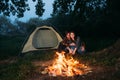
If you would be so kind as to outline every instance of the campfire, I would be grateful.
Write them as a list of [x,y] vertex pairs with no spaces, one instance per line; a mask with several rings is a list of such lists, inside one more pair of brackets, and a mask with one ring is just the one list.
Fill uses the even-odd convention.
[[53,65],[51,65],[44,69],[44,71],[42,71],[42,74],[46,74],[47,73],[51,76],[72,76],[79,75],[88,74],[86,73],[91,72],[91,68],[83,64],[76,60],[74,60],[72,56],[67,56],[66,58],[65,53],[66,52],[60,52],[62,53],[56,52],[56,56],[57,55],[55,59],[52,64]]

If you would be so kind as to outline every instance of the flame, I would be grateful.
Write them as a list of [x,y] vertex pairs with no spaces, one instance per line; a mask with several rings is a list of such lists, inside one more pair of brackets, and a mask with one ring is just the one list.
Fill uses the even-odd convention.
[[89,67],[84,65],[85,64],[80,64],[79,61],[73,59],[72,56],[68,56],[70,57],[66,58],[67,57],[63,54],[66,52],[60,52],[62,53],[56,52],[57,57],[54,61],[52,65],[47,67],[45,70],[47,71],[50,76],[69,76],[80,75],[88,73],[90,70],[90,68]]

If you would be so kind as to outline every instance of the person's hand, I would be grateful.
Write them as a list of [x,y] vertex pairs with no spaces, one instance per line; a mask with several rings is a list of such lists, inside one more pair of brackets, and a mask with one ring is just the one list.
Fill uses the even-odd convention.
[[70,49],[69,52],[71,55],[73,51]]
[[68,46],[67,48],[70,54],[71,52],[72,54],[72,51]]
[[85,49],[82,45],[81,47],[81,51],[85,51]]
[[77,48],[76,48],[72,51],[72,55],[74,55],[76,52]]

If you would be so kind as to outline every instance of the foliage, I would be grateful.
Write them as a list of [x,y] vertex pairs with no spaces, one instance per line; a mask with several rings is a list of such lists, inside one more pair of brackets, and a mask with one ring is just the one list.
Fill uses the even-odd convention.
[[[2,34],[4,30],[4,32],[13,31],[12,34],[27,34],[31,32],[35,27],[45,25],[49,25],[53,27],[56,27],[63,35],[65,31],[74,31],[77,35],[87,37],[99,37],[97,36],[104,37],[117,37],[120,35],[119,30],[120,29],[119,24],[119,17],[120,19],[119,12],[120,14],[118,7],[116,6],[119,6],[117,2],[119,1],[117,0],[116,1],[110,0],[87,0],[89,1],[83,0],[55,0],[53,6],[53,13],[51,18],[44,20],[43,20],[39,18],[31,18],[27,23],[16,20],[13,24],[6,20],[2,20],[2,17],[0,21],[3,23],[0,23],[5,25],[5,28],[1,27],[0,28],[2,30]],[[35,2],[40,3],[39,6],[44,6],[41,3],[41,1],[33,0]],[[40,10],[38,11],[41,12]],[[40,7],[38,8],[40,9]],[[80,12],[79,10],[80,8]],[[36,7],[37,9],[37,6]]]
[[109,37],[103,38],[105,37],[81,37],[81,41],[84,41],[85,43],[87,52],[98,51],[103,49],[109,46],[110,46],[115,43],[115,41],[119,38],[112,37],[114,38]]
[[[0,14],[2,14],[6,16],[10,16],[11,15],[19,17],[17,18],[24,17],[24,13],[25,11],[29,11],[30,9],[29,5],[31,4],[28,4],[28,0],[1,0],[0,3]],[[38,3],[36,5],[36,15],[41,16],[43,15],[44,9],[43,10],[44,2],[43,4],[42,0],[37,0],[38,1]],[[37,1],[35,0],[31,0],[34,2]]]
[[46,10],[43,9],[44,5],[42,1],[43,0],[38,0],[38,2],[36,6],[35,5],[36,9],[36,15],[41,16],[44,14],[42,13]]
[[15,26],[10,22],[10,18],[9,20],[8,18],[4,16],[0,16],[0,33],[4,35],[9,34],[7,33],[12,32],[16,30]]
[[43,24],[44,21],[42,19],[38,18],[31,18],[28,22],[24,22],[20,21],[17,19],[13,22],[9,21],[11,20],[5,16],[0,16],[0,34],[3,35],[7,36],[22,35],[27,35],[34,29],[39,26],[45,25],[46,23]]
[[16,31],[20,33],[18,34],[27,34],[28,32],[29,27],[30,29],[29,24],[26,23],[18,20],[16,19],[14,23],[14,24],[17,29]]
[[118,7],[118,0],[115,1],[111,0],[55,0],[54,4],[53,5],[54,9],[53,10],[52,19],[54,23],[55,26],[58,26],[59,29],[64,32],[64,30],[74,30],[74,32],[79,33],[81,33],[78,35],[85,36],[118,36],[120,35],[118,30],[120,29],[119,24],[119,17],[120,19],[119,12],[120,14]]
[[25,38],[25,36],[20,36],[22,35],[18,36],[0,36],[0,57],[1,55],[0,60],[2,59],[6,59],[11,57],[18,56],[22,48],[22,45]]
[[53,16],[62,15],[71,15],[76,17],[76,19],[80,19],[78,20],[82,21],[90,18],[90,16],[95,14],[95,13],[99,12],[104,9],[106,5],[105,0],[94,0],[96,1],[92,0],[55,0],[53,6],[53,15],[52,13]]

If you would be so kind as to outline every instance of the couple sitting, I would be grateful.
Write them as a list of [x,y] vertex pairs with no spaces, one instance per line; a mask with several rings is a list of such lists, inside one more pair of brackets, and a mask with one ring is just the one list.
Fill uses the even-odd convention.
[[60,42],[58,50],[61,51],[66,51],[64,52],[69,53],[73,55],[77,52],[80,53],[86,52],[85,51],[85,47],[82,42],[82,46],[80,43],[80,38],[75,36],[75,33],[73,32],[67,32],[65,37],[62,42]]

